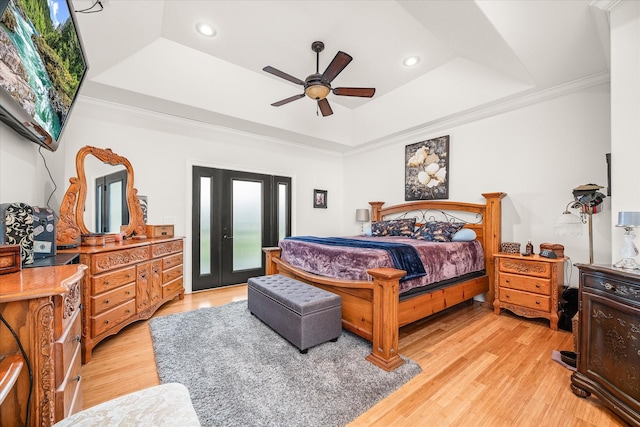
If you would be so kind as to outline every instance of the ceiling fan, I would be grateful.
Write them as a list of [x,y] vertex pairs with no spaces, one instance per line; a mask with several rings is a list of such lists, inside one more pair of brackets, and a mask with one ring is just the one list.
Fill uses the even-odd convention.
[[265,66],[262,70],[304,87],[304,92],[271,104],[273,106],[279,107],[288,103],[306,96],[317,101],[317,105],[323,116],[330,116],[333,112],[326,98],[331,91],[334,95],[343,96],[366,97],[371,98],[375,93],[375,88],[365,88],[343,87],[331,88],[331,83],[346,66],[354,59],[349,55],[340,50],[322,74],[319,73],[319,53],[324,50],[324,43],[320,41],[314,41],[311,46],[312,50],[316,53],[317,57],[316,66],[316,73],[310,75],[303,81],[270,66]]

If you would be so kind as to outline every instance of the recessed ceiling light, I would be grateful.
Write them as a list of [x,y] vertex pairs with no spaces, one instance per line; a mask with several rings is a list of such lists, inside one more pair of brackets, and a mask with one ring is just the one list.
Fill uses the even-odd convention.
[[408,67],[413,66],[415,66],[420,61],[420,57],[416,56],[409,56],[403,60],[403,65]]
[[204,23],[198,23],[196,26],[197,31],[202,35],[208,37],[214,37],[217,33],[215,29],[211,25]]

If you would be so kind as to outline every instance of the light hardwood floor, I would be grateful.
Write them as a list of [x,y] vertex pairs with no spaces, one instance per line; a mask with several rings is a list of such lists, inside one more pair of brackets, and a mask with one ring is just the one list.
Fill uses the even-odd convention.
[[[594,398],[580,399],[570,391],[570,371],[550,359],[552,350],[573,350],[572,334],[565,331],[552,331],[544,319],[536,320],[521,318],[506,312],[498,316],[478,303],[461,305],[401,329],[399,351],[421,365],[423,372],[352,422],[349,426],[533,426],[538,427],[561,426],[626,426],[623,422]],[[92,360],[82,368],[84,403],[86,408],[127,393],[159,384],[147,321],[141,321],[127,327],[117,335],[105,340],[94,349]],[[183,301],[175,299],[158,310],[156,317],[246,299],[246,285],[225,288],[186,295]]]

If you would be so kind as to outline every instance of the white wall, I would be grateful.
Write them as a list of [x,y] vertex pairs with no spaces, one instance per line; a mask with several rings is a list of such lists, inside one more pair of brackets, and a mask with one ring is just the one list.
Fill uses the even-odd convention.
[[[617,4],[610,12],[611,38],[611,90],[612,158],[612,227],[616,225],[619,211],[640,211],[640,169],[638,165],[640,157],[640,2],[626,1]],[[614,229],[611,243],[612,257],[611,261],[615,262],[621,259],[619,251],[623,242],[623,229]]]
[[[547,242],[559,243],[565,245],[565,253],[575,263],[588,263],[588,231],[585,225],[583,235],[578,237],[561,237],[554,234],[554,222],[573,198],[572,189],[582,184],[595,183],[607,186],[605,153],[610,152],[610,114],[608,85],[599,85],[487,118],[435,131],[425,131],[380,147],[367,148],[346,156],[344,166],[346,216],[360,207],[367,207],[370,200],[379,200],[391,204],[404,203],[404,151],[406,145],[445,135],[450,135],[449,199],[476,203],[484,201],[480,193],[501,191],[509,194],[503,201],[503,241],[515,241],[524,244],[531,238],[537,253],[540,243]],[[609,201],[605,199],[605,211],[594,216],[594,263],[608,263],[611,257],[609,244],[611,237]],[[570,283],[577,284],[577,274],[574,268]]]
[[65,150],[61,147],[55,152],[51,152],[24,138],[2,123],[0,123],[0,203],[22,202],[34,206],[45,206],[50,197],[50,206],[57,211],[61,200],[54,195],[52,195],[55,183],[50,180],[45,164],[45,161],[57,185],[65,188],[66,184],[62,181],[64,173],[64,164],[62,160],[65,155]]
[[[69,153],[75,153],[85,145],[111,149],[116,153],[129,159],[135,171],[134,184],[139,194],[148,196],[148,224],[165,224],[167,217],[176,217],[175,233],[185,237],[185,287],[188,293],[191,289],[191,166],[196,165],[293,177],[293,233],[298,234],[333,235],[342,234],[344,225],[342,155],[291,145],[253,135],[153,113],[81,98],[74,108],[73,122],[68,123],[65,133],[65,144]],[[313,189],[328,190],[328,208],[324,209],[313,209]],[[75,174],[75,154],[66,156],[65,182]]]

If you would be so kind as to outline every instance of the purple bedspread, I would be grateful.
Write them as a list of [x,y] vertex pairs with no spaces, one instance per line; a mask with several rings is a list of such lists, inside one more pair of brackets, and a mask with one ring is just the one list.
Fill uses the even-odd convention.
[[[366,270],[380,267],[394,268],[391,258],[385,250],[323,245],[319,244],[293,240],[282,240],[278,245],[282,248],[281,259],[294,266],[314,274],[341,279],[369,281],[373,279],[367,274]],[[484,256],[482,247],[479,241],[475,240],[471,242],[431,242],[404,237],[389,236],[372,238],[358,236],[349,238],[378,241],[382,239],[386,241],[407,244],[414,246],[422,259],[427,275],[400,283],[400,293],[406,292],[417,287],[423,287],[446,280],[484,269]]]

